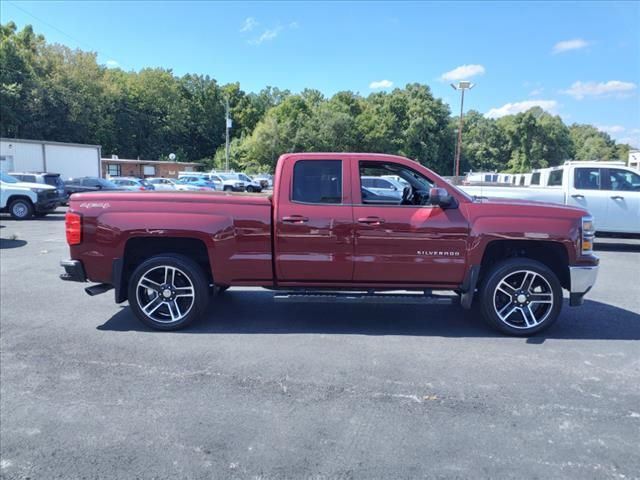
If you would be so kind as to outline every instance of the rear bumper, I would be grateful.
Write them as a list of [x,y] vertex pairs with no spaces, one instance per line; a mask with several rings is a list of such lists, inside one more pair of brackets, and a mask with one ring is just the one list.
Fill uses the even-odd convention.
[[59,264],[63,267],[65,272],[59,275],[62,280],[69,281],[81,282],[83,283],[87,281],[86,274],[82,262],[77,260],[62,260]]
[[595,283],[597,276],[599,267],[597,266],[569,266],[571,288],[570,289],[570,306],[581,306],[584,300],[584,295],[589,292]]

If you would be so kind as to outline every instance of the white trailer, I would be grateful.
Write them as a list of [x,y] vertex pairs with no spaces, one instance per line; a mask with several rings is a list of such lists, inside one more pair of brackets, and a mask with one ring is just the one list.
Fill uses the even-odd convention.
[[0,138],[0,171],[4,173],[13,172],[44,172],[59,173],[63,179],[87,176],[100,177],[101,146],[49,141],[18,139]]

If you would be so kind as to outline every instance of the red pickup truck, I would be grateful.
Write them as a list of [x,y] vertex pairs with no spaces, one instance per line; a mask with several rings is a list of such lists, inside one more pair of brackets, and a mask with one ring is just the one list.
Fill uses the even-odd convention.
[[[64,280],[99,283],[85,289],[91,296],[114,288],[116,303],[128,301],[137,317],[150,327],[169,331],[184,327],[206,311],[209,301],[230,286],[257,286],[275,290],[280,298],[310,298],[316,301],[334,301],[346,297],[372,301],[414,302],[420,291],[426,299],[435,290],[456,291],[463,309],[477,305],[487,323],[506,334],[531,335],[549,327],[559,316],[563,301],[562,288],[570,291],[570,305],[579,305],[596,280],[599,260],[591,251],[594,234],[591,216],[583,209],[534,202],[478,199],[469,196],[418,163],[399,156],[362,153],[297,153],[282,155],[277,165],[272,196],[215,192],[113,192],[73,194],[66,218],[66,234],[72,259],[62,261]],[[380,183],[388,189],[376,188],[376,177],[394,180]],[[405,291],[404,297],[389,291]],[[360,181],[367,176],[367,188]]]

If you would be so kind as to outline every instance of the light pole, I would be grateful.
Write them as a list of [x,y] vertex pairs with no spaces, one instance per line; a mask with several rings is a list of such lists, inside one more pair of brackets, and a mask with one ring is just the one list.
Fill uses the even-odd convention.
[[471,90],[475,85],[469,81],[461,81],[456,85],[452,83],[451,85],[453,89],[461,91],[461,97],[460,118],[458,132],[457,146],[456,150],[454,176],[459,176],[459,171],[461,151],[462,136],[463,124],[463,116],[464,94],[465,90]]
[[229,102],[228,97],[225,100],[225,124],[226,128],[225,143],[225,171],[229,171],[229,157],[230,153],[229,136],[229,131],[232,126],[232,121],[229,115]]

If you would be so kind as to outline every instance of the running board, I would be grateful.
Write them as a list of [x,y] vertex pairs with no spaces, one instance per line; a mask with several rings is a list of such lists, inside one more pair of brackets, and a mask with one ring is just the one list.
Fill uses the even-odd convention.
[[330,292],[325,293],[319,292],[310,293],[290,292],[279,292],[274,295],[274,301],[280,303],[360,303],[383,304],[411,304],[434,305],[451,305],[456,296],[448,295],[420,294],[359,293],[352,293]]

